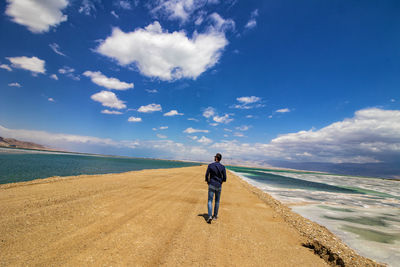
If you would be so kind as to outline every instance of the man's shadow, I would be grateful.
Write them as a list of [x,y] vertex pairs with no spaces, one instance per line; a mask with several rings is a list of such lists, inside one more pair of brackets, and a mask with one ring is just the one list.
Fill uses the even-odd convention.
[[204,214],[198,214],[198,216],[200,216],[204,218],[205,222],[209,223],[210,224],[211,224],[211,220],[210,222],[207,222],[208,218],[208,214],[206,213],[202,213]]

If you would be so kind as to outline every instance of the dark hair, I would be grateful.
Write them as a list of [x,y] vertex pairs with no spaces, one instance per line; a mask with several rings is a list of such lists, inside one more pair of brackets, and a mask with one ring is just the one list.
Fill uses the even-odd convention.
[[215,156],[215,158],[219,161],[221,161],[222,157],[223,156],[219,153],[218,152]]

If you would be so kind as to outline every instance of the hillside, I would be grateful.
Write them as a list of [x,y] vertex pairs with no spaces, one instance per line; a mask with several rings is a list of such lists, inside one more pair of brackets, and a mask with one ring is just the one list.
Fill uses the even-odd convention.
[[12,138],[6,138],[0,137],[0,147],[15,148],[33,149],[46,150],[54,150],[41,145],[35,143],[17,140]]

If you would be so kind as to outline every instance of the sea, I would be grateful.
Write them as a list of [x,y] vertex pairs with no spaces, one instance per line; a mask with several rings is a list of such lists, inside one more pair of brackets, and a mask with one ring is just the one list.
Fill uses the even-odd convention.
[[138,158],[112,156],[72,153],[19,149],[0,148],[0,184],[20,182],[41,178],[46,178],[56,176],[70,176],[86,174],[95,174],[118,173],[137,170],[149,169],[172,168],[197,166],[201,163]]
[[252,185],[266,192],[288,206],[295,212],[325,227],[338,236],[350,247],[356,250],[359,254],[390,266],[400,266],[400,181],[387,179],[329,174],[325,173],[281,170],[257,168],[235,167],[231,166],[227,168]]

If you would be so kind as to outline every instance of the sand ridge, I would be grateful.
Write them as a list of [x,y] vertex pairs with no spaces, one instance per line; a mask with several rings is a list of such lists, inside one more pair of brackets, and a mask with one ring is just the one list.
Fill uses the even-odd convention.
[[205,166],[137,171],[118,174],[86,175],[62,178],[51,178],[0,186],[0,266],[21,265],[46,266],[106,265],[113,266],[254,266],[328,266],[327,262],[314,253],[314,250],[304,246],[310,238],[298,231],[277,208],[266,200],[267,196],[248,185],[232,174],[228,172],[228,182],[223,185],[219,220],[210,225],[205,222],[204,216],[207,211],[207,186],[204,180]]

